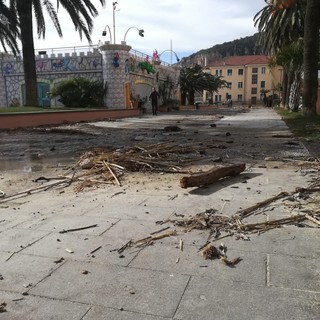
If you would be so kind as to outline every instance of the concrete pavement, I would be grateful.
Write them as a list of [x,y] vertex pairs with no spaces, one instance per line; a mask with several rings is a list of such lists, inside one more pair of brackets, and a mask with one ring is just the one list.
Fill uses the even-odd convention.
[[[296,144],[279,144],[278,140],[271,141],[271,135],[290,136],[290,132],[273,110],[253,109],[248,113],[226,116],[217,125],[216,134],[227,128],[233,134],[239,131],[238,140],[245,141],[245,134],[260,135],[264,128],[264,139],[260,140],[259,157],[239,155],[248,162],[246,171],[236,177],[225,179],[205,188],[180,189],[178,175],[150,175],[134,174],[123,187],[113,185],[76,194],[71,187],[61,190],[50,190],[0,204],[0,304],[5,303],[0,319],[29,319],[98,320],[102,319],[135,320],[268,319],[320,319],[320,229],[308,222],[309,227],[287,226],[259,234],[252,234],[246,241],[228,237],[216,243],[224,242],[228,249],[228,259],[239,257],[243,260],[233,268],[229,267],[218,260],[204,260],[198,249],[205,244],[209,234],[207,230],[194,230],[187,232],[169,223],[158,225],[157,221],[181,217],[187,218],[207,209],[214,208],[221,214],[230,215],[284,191],[291,192],[297,187],[306,186],[320,174],[316,170],[279,161],[281,156],[298,160],[309,154],[302,143],[291,138]],[[314,193],[308,200],[278,201],[270,205],[267,210],[251,217],[247,222],[264,221],[286,217],[299,213],[305,208],[312,210],[318,208],[319,193]],[[131,247],[119,254],[116,250],[132,239],[141,239],[166,226],[177,229],[177,234],[157,241],[152,245],[141,248]],[[268,152],[261,141],[268,145],[274,141],[276,153],[272,154],[278,161],[266,161],[262,159]],[[170,116],[176,120],[176,115],[163,114],[151,121],[170,121]],[[93,225],[97,226],[73,232],[61,233],[63,230]],[[8,173],[2,171],[0,189],[4,190]],[[127,122],[131,125],[136,121],[130,118]],[[230,150],[229,156],[237,153]]]

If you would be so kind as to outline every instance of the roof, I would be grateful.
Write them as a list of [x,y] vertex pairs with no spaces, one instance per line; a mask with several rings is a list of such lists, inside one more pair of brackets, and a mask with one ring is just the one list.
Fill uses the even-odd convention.
[[264,55],[247,55],[243,56],[234,56],[226,57],[211,64],[210,63],[210,67],[227,66],[241,66],[252,65],[263,64],[267,65],[269,62],[269,57]]

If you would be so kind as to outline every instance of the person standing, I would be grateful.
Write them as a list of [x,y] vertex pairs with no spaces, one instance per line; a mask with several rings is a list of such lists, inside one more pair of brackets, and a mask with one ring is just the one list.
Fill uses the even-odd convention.
[[158,98],[160,98],[160,96],[158,92],[157,92],[155,88],[153,88],[153,90],[150,95],[149,98],[149,100],[151,100],[152,107],[152,111],[153,115],[157,115]]

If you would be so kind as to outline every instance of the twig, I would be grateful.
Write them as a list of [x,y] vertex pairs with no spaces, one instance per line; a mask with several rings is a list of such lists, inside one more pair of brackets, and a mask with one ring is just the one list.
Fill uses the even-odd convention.
[[118,179],[117,177],[112,170],[108,164],[104,161],[103,162],[104,164],[107,168],[116,181],[119,186],[121,186],[121,184]]
[[163,228],[159,230],[155,231],[149,234],[152,235],[153,235],[164,231],[170,228],[169,226],[164,228]]
[[134,240],[129,240],[128,242],[123,245],[123,246],[116,250],[120,255],[127,247],[128,247],[132,245],[133,241]]
[[252,206],[242,210],[238,211],[237,214],[240,215],[241,218],[245,218],[249,216],[256,210],[273,202],[280,199],[285,197],[289,195],[289,193],[285,192],[280,192],[279,194],[275,196],[258,203]]
[[11,253],[9,257],[6,258],[6,261],[9,261],[13,256],[16,252],[15,251]]
[[0,203],[1,203],[12,200],[13,199],[29,195],[36,192],[44,191],[48,190],[48,189],[56,186],[61,185],[68,182],[69,183],[68,179],[71,179],[69,178],[64,179],[66,180],[56,182],[48,185],[44,185],[34,188],[30,189],[10,195],[7,196],[0,199]]
[[176,234],[176,230],[170,230],[167,232],[162,234],[156,235],[158,236],[153,236],[145,238],[135,241],[135,245],[140,246],[146,245],[151,243],[155,240],[164,239],[162,238],[169,237]]
[[91,225],[83,227],[76,228],[70,229],[59,231],[60,234],[62,234],[70,232],[78,231],[87,229],[96,227],[99,225],[97,224],[93,224],[95,225]]
[[278,219],[274,220],[249,224],[243,224],[239,225],[239,228],[243,230],[249,230],[256,229],[260,227],[273,226],[277,227],[280,225],[302,220],[306,219],[305,215],[297,214],[297,215],[287,218]]
[[305,216],[307,219],[320,226],[320,221],[313,217],[307,214],[305,214]]
[[93,254],[102,248],[102,246],[100,246],[90,252],[90,254]]

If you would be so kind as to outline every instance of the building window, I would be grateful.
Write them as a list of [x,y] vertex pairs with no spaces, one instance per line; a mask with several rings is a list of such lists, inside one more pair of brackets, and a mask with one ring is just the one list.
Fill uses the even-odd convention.
[[265,81],[261,81],[261,86],[260,84],[261,89],[264,89],[265,87]]
[[261,72],[262,74],[266,74],[266,67],[262,67]]
[[238,75],[243,75],[244,74],[244,70],[242,69],[238,69]]
[[257,88],[256,87],[252,87],[251,90],[251,94],[257,94]]
[[215,95],[215,102],[221,102],[221,95]]
[[253,74],[257,74],[258,72],[258,68],[252,68],[252,72]]
[[232,82],[228,82],[227,84],[227,88],[230,88],[231,90],[232,86]]
[[238,89],[242,89],[243,87],[243,82],[238,82]]
[[242,102],[243,100],[243,95],[241,94],[240,93],[237,97],[238,102]]
[[252,82],[250,83],[254,84],[257,84],[258,82],[258,76],[254,74],[253,76],[252,74]]
[[216,72],[217,77],[218,76],[222,76],[222,70],[221,69],[217,69]]
[[232,69],[227,69],[227,76],[232,76]]
[[251,104],[256,104],[257,102],[257,97],[253,96],[255,97],[251,97]]

